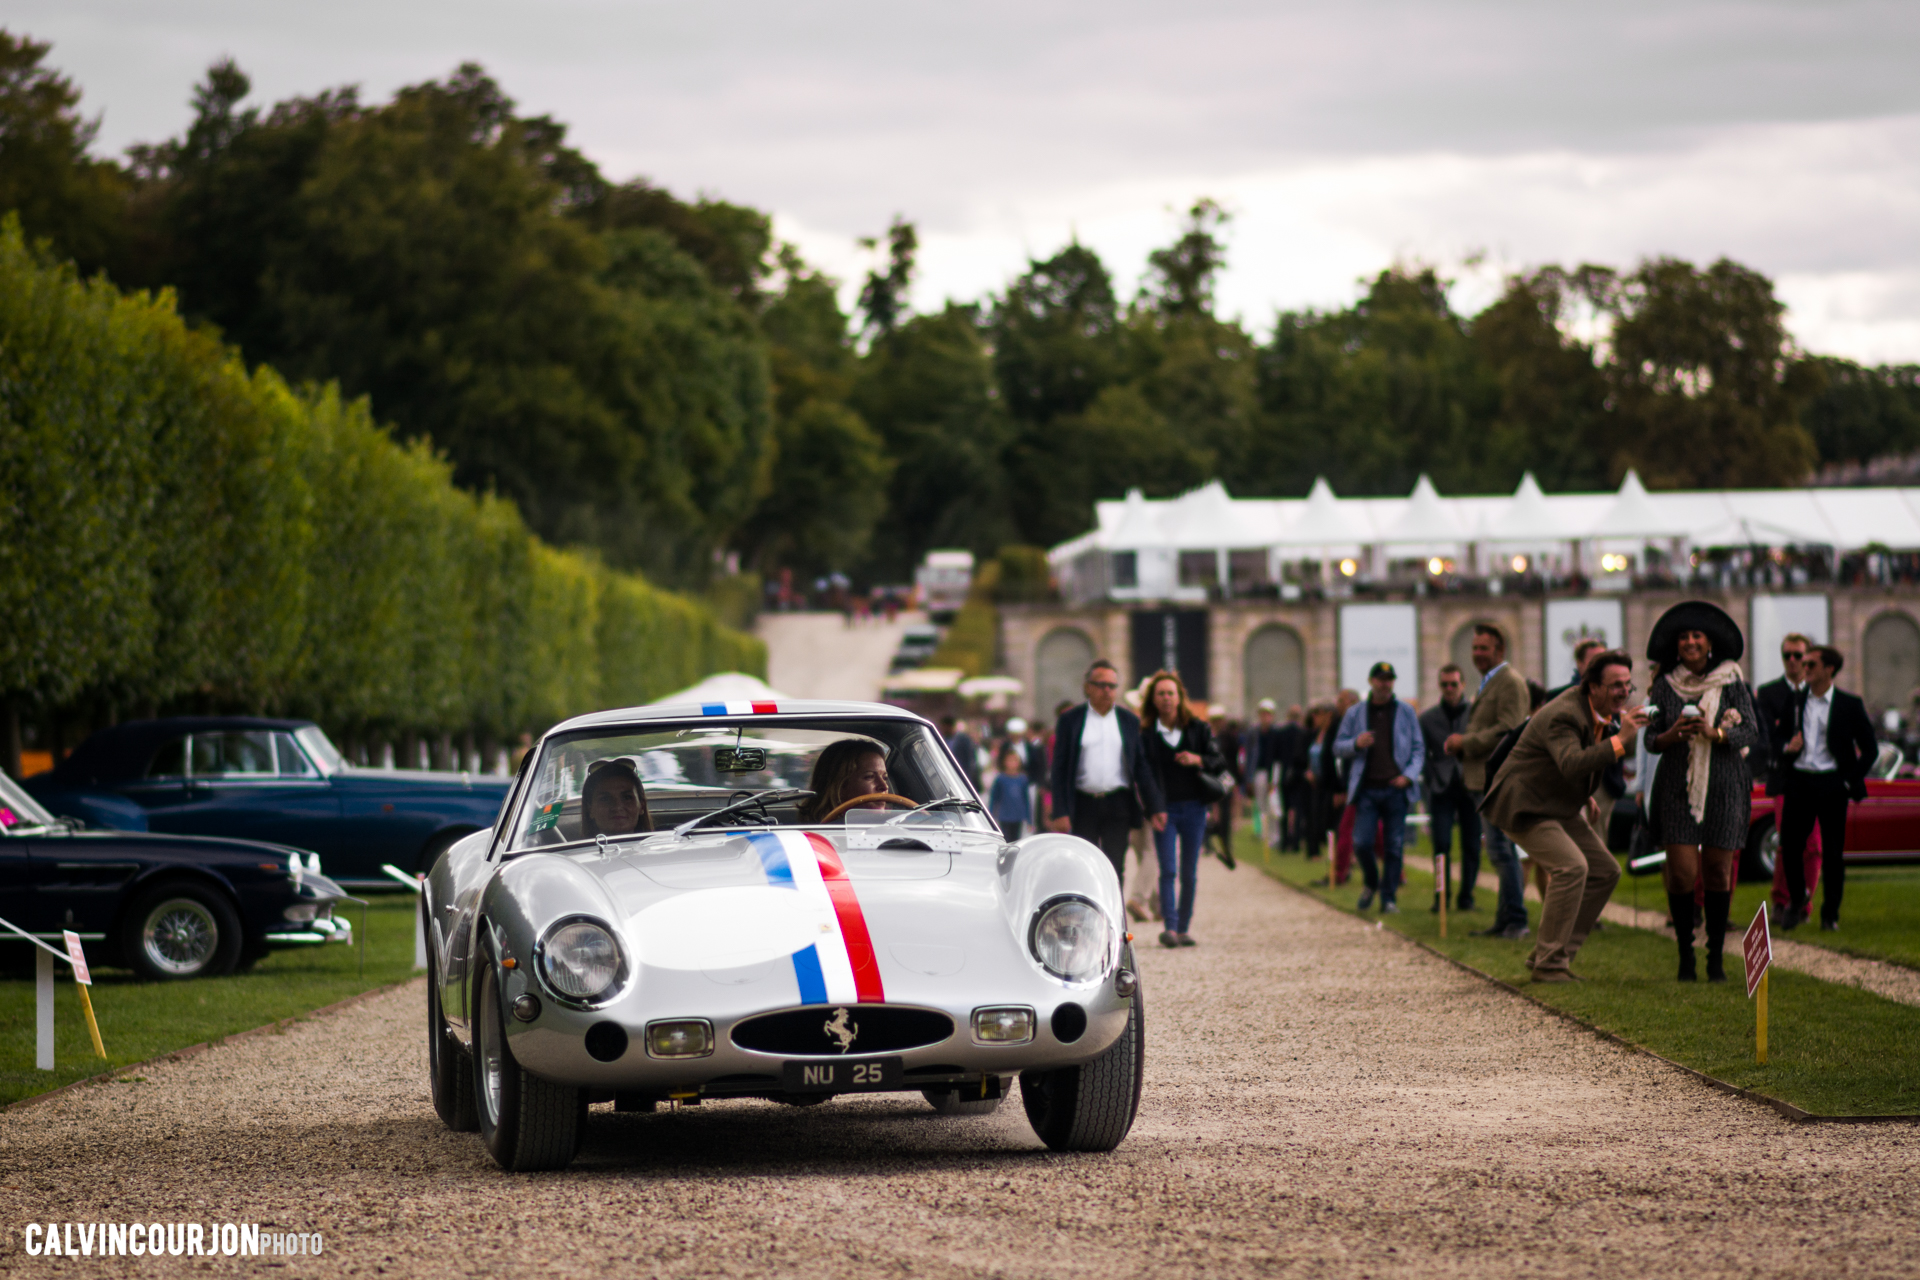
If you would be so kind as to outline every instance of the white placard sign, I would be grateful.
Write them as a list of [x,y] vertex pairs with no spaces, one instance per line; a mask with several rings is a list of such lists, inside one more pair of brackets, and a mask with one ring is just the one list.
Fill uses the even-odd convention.
[[1545,607],[1543,651],[1547,667],[1541,679],[1550,690],[1575,679],[1573,660],[1574,647],[1583,639],[1593,638],[1611,650],[1624,644],[1623,608],[1619,600],[1573,599],[1548,601]]
[[1395,693],[1404,701],[1419,698],[1422,688],[1418,666],[1418,634],[1416,606],[1409,604],[1349,604],[1339,607],[1340,685],[1366,696],[1368,672],[1377,661],[1393,663],[1398,679]]
[[1785,672],[1778,653],[1784,636],[1792,632],[1806,635],[1816,644],[1829,644],[1829,601],[1826,595],[1755,595],[1751,601],[1751,625],[1747,640],[1747,656],[1743,664],[1752,683],[1756,686],[1781,677]]

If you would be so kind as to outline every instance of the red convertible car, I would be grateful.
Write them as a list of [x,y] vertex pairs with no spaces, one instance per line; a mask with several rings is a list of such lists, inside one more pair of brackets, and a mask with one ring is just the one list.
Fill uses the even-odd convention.
[[[1904,757],[1901,749],[1890,743],[1882,743],[1867,782],[1868,799],[1849,805],[1844,858],[1849,865],[1920,860],[1920,778],[1899,776]],[[1748,841],[1741,868],[1741,879],[1772,879],[1781,837],[1776,825],[1777,800],[1766,795],[1763,782],[1753,787]]]

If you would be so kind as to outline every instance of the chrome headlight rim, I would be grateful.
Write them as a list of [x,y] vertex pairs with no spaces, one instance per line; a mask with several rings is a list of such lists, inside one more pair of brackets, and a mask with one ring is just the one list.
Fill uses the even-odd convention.
[[[533,966],[536,982],[555,1002],[572,1009],[589,1010],[603,1008],[620,998],[627,985],[630,971],[625,951],[616,932],[605,920],[589,914],[576,913],[554,919],[542,930],[533,950]],[[550,976],[551,941],[562,929],[583,924],[596,928],[606,935],[613,947],[615,959],[614,972],[606,986],[591,996],[576,996],[560,989]]]
[[[1090,986],[1103,980],[1114,965],[1114,939],[1117,935],[1114,923],[1096,902],[1082,894],[1066,893],[1054,895],[1043,902],[1034,912],[1027,931],[1027,944],[1030,957],[1050,976],[1071,986]],[[1094,971],[1084,974],[1069,974],[1053,967],[1041,953],[1039,939],[1041,926],[1053,911],[1070,904],[1083,906],[1102,922],[1107,932],[1106,942]]]

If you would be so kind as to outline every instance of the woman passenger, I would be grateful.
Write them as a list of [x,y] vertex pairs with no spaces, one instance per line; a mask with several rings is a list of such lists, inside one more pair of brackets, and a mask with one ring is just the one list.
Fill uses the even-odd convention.
[[652,826],[643,786],[633,762],[625,757],[591,762],[581,796],[581,832],[584,839],[599,835],[616,836],[652,831]]

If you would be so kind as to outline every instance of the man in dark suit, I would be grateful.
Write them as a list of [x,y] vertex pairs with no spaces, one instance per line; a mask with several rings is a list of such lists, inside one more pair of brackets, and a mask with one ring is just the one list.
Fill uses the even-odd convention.
[[1781,656],[1784,673],[1782,677],[1761,685],[1755,692],[1756,709],[1760,712],[1769,747],[1766,763],[1767,795],[1777,797],[1783,795],[1787,771],[1783,760],[1784,746],[1798,730],[1798,701],[1806,686],[1802,665],[1812,642],[1803,635],[1793,632],[1782,639]]
[[1867,798],[1866,779],[1879,750],[1863,699],[1832,687],[1843,664],[1842,654],[1830,646],[1812,646],[1808,650],[1802,667],[1807,687],[1797,696],[1797,729],[1781,751],[1786,771],[1781,853],[1786,865],[1790,904],[1780,921],[1780,929],[1791,930],[1807,919],[1809,897],[1804,870],[1805,845],[1816,821],[1821,831],[1823,866],[1822,930],[1837,931],[1844,886],[1844,844],[1848,802]]
[[1088,669],[1083,689],[1087,701],[1063,713],[1057,722],[1052,765],[1053,831],[1068,831],[1096,845],[1107,855],[1123,885],[1129,833],[1147,820],[1157,832],[1165,827],[1166,815],[1160,787],[1142,748],[1140,719],[1125,707],[1116,705],[1120,679],[1114,664],[1100,659]]
[[1288,720],[1264,736],[1261,768],[1270,771],[1271,785],[1277,792],[1280,812],[1278,838],[1267,842],[1285,851],[1298,850],[1301,841],[1300,816],[1294,795],[1297,785],[1291,765],[1301,746],[1305,733],[1301,706],[1289,706]]

